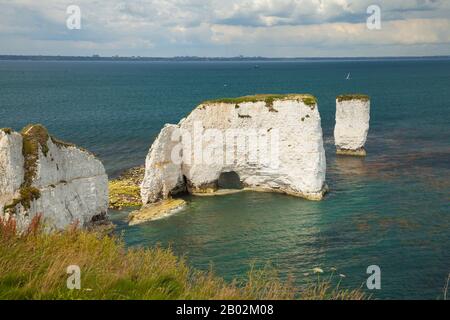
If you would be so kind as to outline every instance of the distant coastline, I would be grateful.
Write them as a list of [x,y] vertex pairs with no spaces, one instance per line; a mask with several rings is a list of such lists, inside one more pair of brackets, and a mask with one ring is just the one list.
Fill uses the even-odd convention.
[[98,55],[86,56],[38,55],[0,55],[0,60],[31,61],[120,61],[143,61],[156,62],[160,61],[167,62],[215,62],[240,61],[244,62],[248,61],[273,62],[282,61],[280,62],[295,61],[362,61],[411,60],[443,60],[450,59],[450,56],[403,56],[365,57],[303,57],[285,58],[263,57],[259,56],[249,57],[242,56],[232,57],[209,57],[187,56],[165,57],[118,56],[102,56]]

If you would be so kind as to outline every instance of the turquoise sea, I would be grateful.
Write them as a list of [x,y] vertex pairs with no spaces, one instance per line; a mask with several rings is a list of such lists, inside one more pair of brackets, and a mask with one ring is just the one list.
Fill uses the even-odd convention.
[[[252,262],[262,266],[268,261],[284,275],[291,274],[299,286],[310,279],[312,268],[319,266],[329,275],[330,268],[337,268],[337,272],[345,275],[342,285],[352,288],[361,286],[367,277],[366,267],[377,264],[381,269],[381,290],[369,292],[376,298],[424,298],[435,299],[441,297],[450,268],[450,59],[361,60],[360,61],[208,62],[94,62],[0,61],[0,127],[19,129],[29,123],[42,123],[56,136],[89,149],[101,157],[111,178],[127,168],[142,164],[154,138],[165,123],[176,123],[203,100],[260,93],[312,93],[318,98],[327,153],[327,180],[331,191],[324,201],[312,202],[283,195],[260,193],[243,193],[211,198],[191,198],[188,209],[168,218],[129,228],[125,222],[126,212],[110,212],[119,232],[129,246],[162,245],[172,247],[177,254],[184,255],[193,266],[206,270],[212,265],[216,273],[228,279],[243,276]],[[366,159],[341,158],[334,155],[333,136],[335,95],[354,92],[365,93],[371,95],[371,125],[367,145],[368,155]],[[349,71],[352,79],[344,80]]]

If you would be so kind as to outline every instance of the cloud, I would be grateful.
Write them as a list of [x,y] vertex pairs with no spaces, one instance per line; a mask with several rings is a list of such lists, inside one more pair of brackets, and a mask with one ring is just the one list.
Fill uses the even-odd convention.
[[[324,56],[361,54],[365,55],[417,54],[450,54],[450,1],[440,0],[393,0],[389,1],[355,0],[162,0],[109,1],[67,0],[0,0],[0,53],[47,54],[83,54],[160,56],[171,55],[236,55],[242,53],[249,55],[265,55],[302,56],[306,54]],[[382,8],[382,30],[372,31],[366,29],[367,7],[377,1]],[[82,14],[82,30],[68,30],[66,26],[66,7],[71,4],[79,4]]]
[[336,23],[302,26],[292,26],[262,27],[258,28],[217,25],[213,27],[214,34],[213,41],[224,44],[233,44],[245,43],[256,44],[261,41],[273,45],[281,45],[285,44],[296,45],[302,45],[306,43],[328,47],[339,45],[386,45],[399,44],[403,45],[420,44],[441,44],[450,42],[450,33],[446,31],[450,29],[450,21],[443,19],[413,19],[386,22],[380,31],[371,31],[367,29],[365,24]]

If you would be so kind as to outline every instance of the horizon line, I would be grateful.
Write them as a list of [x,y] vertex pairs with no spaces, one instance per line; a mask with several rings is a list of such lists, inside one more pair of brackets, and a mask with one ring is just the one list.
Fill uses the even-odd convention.
[[330,59],[334,60],[357,59],[421,59],[430,58],[434,59],[445,58],[450,58],[450,55],[434,55],[394,56],[340,56],[330,56],[326,57],[322,56],[315,57],[311,56],[305,57],[276,57],[254,56],[245,56],[241,55],[235,56],[188,56],[190,55],[182,56],[121,56],[117,55],[107,56],[102,56],[98,54],[86,55],[59,55],[37,54],[28,55],[26,54],[0,54],[0,60],[14,60],[23,59],[34,60],[45,59],[74,60],[78,59],[91,60],[186,60],[184,61],[191,60],[323,60]]

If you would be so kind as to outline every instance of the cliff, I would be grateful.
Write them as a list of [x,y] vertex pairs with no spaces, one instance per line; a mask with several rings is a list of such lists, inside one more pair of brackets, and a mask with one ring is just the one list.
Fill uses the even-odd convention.
[[176,125],[169,124],[164,127],[150,149],[146,159],[145,176],[141,186],[141,195],[144,204],[152,203],[169,198],[180,191],[187,191],[193,194],[216,194],[219,188],[219,180],[224,173],[236,173],[243,189],[284,193],[314,200],[321,200],[326,189],[325,180],[326,165],[322,134],[321,121],[315,98],[309,95],[291,94],[289,95],[258,95],[207,101],[201,104]]
[[366,142],[369,129],[370,113],[370,101],[369,96],[357,94],[352,95],[342,95],[337,97],[336,102],[336,123],[334,133],[335,142],[337,153],[343,155],[366,156],[366,151],[364,147]]
[[19,230],[24,230],[36,214],[42,214],[46,226],[51,229],[62,229],[71,223],[78,222],[81,226],[86,226],[104,221],[106,217],[108,204],[108,181],[103,164],[90,153],[73,145],[62,142],[50,136],[45,128],[40,125],[30,125],[23,129],[21,133],[14,132],[10,130],[0,130],[0,217],[7,218],[12,217],[16,220]]

